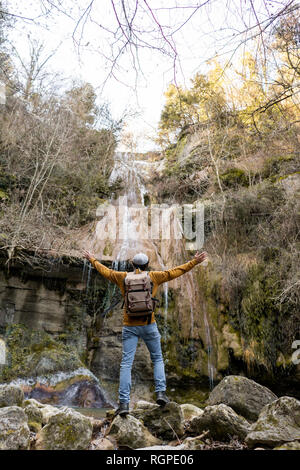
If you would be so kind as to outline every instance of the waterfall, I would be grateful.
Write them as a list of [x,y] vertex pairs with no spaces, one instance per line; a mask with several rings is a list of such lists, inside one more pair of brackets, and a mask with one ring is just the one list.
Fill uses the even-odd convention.
[[214,385],[214,367],[212,361],[212,345],[209,322],[207,318],[206,305],[204,301],[203,303],[203,316],[205,328],[205,332],[207,345],[208,367],[208,371],[209,383],[210,390],[212,390]]
[[[160,239],[162,249],[158,250],[156,241],[145,236],[145,232],[148,228],[148,219],[138,218],[132,208],[144,208],[146,214],[145,197],[147,191],[144,182],[150,175],[150,170],[155,168],[156,163],[152,166],[152,162],[136,160],[134,154],[117,152],[115,158],[115,165],[110,177],[111,184],[121,178],[124,187],[120,194],[114,197],[110,202],[116,209],[116,238],[112,241],[113,249],[109,259],[113,259],[113,269],[126,271],[128,261],[139,251],[145,252],[150,258],[152,263],[158,265],[158,269],[165,270],[166,266],[163,258],[170,259],[170,248],[174,255],[174,261],[177,257],[181,259],[186,257],[186,252],[184,247],[183,238],[176,236],[183,233],[183,229],[174,207],[166,207],[163,216],[170,220],[170,241],[164,245]],[[205,336],[203,339],[207,350],[209,387],[213,387],[215,369],[212,362],[212,344],[210,327],[204,301],[202,311],[194,300],[197,289],[194,280],[195,273],[191,272],[179,279],[179,284],[186,293],[189,303],[190,318],[189,325],[182,325],[191,340],[192,351],[194,351],[195,322],[200,318]],[[166,344],[168,331],[168,304],[169,288],[168,283],[163,283],[163,290],[164,305],[163,312],[163,338]],[[103,238],[103,232],[99,231],[96,235],[98,246]],[[165,246],[167,251],[163,251]]]

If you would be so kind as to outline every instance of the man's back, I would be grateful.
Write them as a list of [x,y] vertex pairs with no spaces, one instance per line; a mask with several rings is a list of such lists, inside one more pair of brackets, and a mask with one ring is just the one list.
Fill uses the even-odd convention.
[[[186,263],[171,269],[163,271],[149,271],[149,275],[153,284],[152,295],[154,298],[160,284],[170,281],[182,275],[191,270],[194,266],[198,264],[198,261],[194,258]],[[120,288],[123,298],[125,295],[124,281],[127,273],[126,271],[118,271],[108,268],[94,258],[90,258],[90,261],[97,271],[107,279],[116,284]],[[131,317],[126,313],[126,309],[124,307],[123,314],[123,325],[130,326],[139,326],[146,325],[148,321],[146,316],[136,317]],[[151,323],[155,322],[154,312],[152,312]],[[135,272],[140,272],[138,268]]]

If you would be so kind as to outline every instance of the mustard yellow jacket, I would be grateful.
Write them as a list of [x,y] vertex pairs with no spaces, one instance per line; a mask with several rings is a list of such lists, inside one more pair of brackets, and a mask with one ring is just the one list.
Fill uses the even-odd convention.
[[[192,269],[197,263],[196,259],[193,259],[188,262],[180,266],[164,271],[150,271],[149,275],[153,284],[152,294],[154,297],[160,284],[170,281],[184,274]],[[124,280],[128,272],[109,269],[94,258],[89,259],[96,270],[103,276],[114,283],[120,288],[123,298],[125,295]],[[146,325],[148,321],[147,317],[143,316],[139,317],[131,317],[126,313],[126,309],[124,307],[123,314],[123,325],[128,326],[139,326]],[[155,322],[154,312],[152,312],[151,323]]]

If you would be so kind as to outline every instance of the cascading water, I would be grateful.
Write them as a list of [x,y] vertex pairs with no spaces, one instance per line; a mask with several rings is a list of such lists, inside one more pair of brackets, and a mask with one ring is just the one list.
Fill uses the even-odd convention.
[[[168,220],[172,220],[171,224],[173,232],[165,244],[163,240],[154,241],[151,237],[144,237],[145,233],[148,229],[148,219],[138,218],[135,214],[134,208],[144,208],[146,213],[145,198],[147,192],[144,182],[144,178],[148,171],[148,178],[152,168],[150,162],[135,160],[134,155],[127,153],[116,153],[116,162],[110,178],[111,183],[120,178],[124,184],[124,188],[121,194],[111,200],[110,204],[114,206],[117,220],[115,237],[110,245],[113,246],[109,257],[115,270],[128,270],[128,261],[139,251],[145,252],[151,260],[151,265],[157,269],[166,270],[164,259],[172,263],[186,259],[186,253],[183,241],[180,237],[175,236],[175,232],[182,233],[182,227],[173,207],[167,215],[168,207],[165,212]],[[212,361],[212,344],[210,327],[204,301],[202,309],[199,302],[195,301],[196,284],[194,280],[195,273],[191,271],[174,282],[186,296],[189,302],[190,320],[181,326],[185,329],[185,337],[190,339],[191,347],[194,355],[195,349],[195,335],[194,326],[196,321],[198,332],[201,328],[205,335],[203,339],[207,352],[209,385],[212,389],[214,378],[214,367]],[[107,241],[103,235],[103,228],[106,214],[99,229],[98,226],[93,241],[96,247],[100,247],[95,255],[101,260]],[[168,330],[168,304],[169,288],[168,283],[164,283],[163,288],[164,307],[163,312],[164,323],[162,335],[166,345]],[[112,286],[107,295],[108,305],[116,293],[116,287]],[[161,243],[159,251],[157,243]]]

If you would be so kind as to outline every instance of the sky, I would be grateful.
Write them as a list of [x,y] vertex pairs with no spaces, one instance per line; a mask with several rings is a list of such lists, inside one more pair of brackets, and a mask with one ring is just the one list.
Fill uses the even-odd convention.
[[[141,30],[140,38],[166,50],[169,54],[164,54],[159,50],[142,47],[121,53],[112,75],[108,78],[111,67],[110,58],[117,55],[121,49],[122,43],[117,40],[120,32],[112,7],[112,0],[95,0],[89,16],[84,17],[78,25],[77,22],[89,1],[78,0],[76,5],[70,0],[65,0],[63,4],[65,8],[70,7],[68,16],[56,10],[54,15],[46,19],[38,18],[35,22],[31,21],[18,20],[11,34],[11,39],[19,54],[24,58],[28,57],[28,36],[44,41],[46,52],[57,50],[47,64],[49,70],[57,71],[70,80],[80,80],[90,82],[97,91],[99,103],[104,101],[109,103],[113,117],[117,119],[126,114],[133,116],[127,118],[127,129],[134,134],[138,145],[137,151],[148,151],[155,147],[150,138],[155,136],[160,116],[165,100],[164,93],[171,82],[189,87],[191,77],[197,72],[206,72],[208,68],[207,61],[217,55],[219,60],[224,63],[234,58],[233,53],[242,36],[238,34],[253,20],[253,13],[244,0],[212,0],[196,11],[187,7],[206,2],[195,0],[147,0],[166,32],[178,30],[174,36],[175,43],[163,41],[153,27],[153,17],[142,12],[136,20]],[[32,18],[40,15],[41,0],[9,1],[10,10],[19,15]],[[265,7],[260,0],[253,0],[263,20],[266,16]],[[285,2],[270,2],[271,12],[275,10]],[[177,57],[175,68],[172,56],[172,47],[176,47]],[[135,0],[126,0],[129,7],[135,4]],[[176,4],[183,8],[166,10]]]

